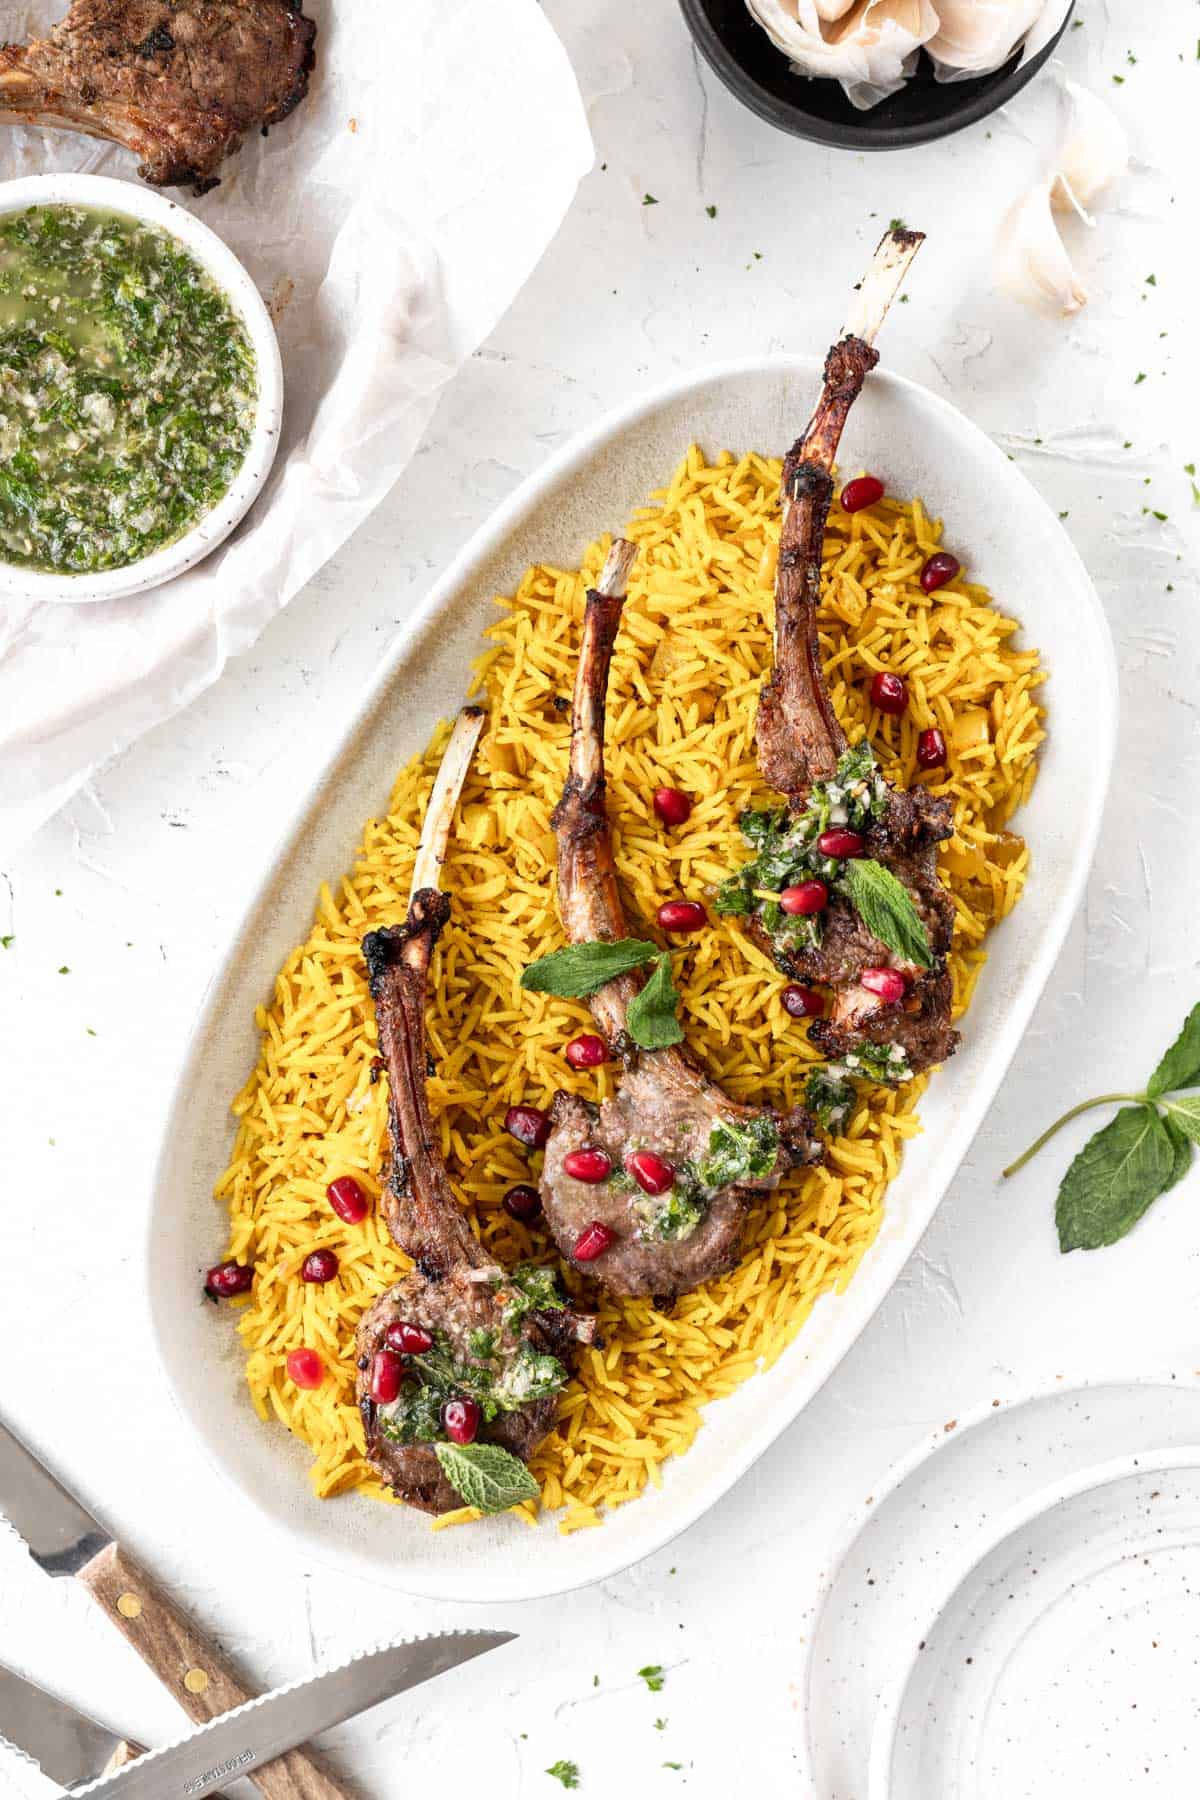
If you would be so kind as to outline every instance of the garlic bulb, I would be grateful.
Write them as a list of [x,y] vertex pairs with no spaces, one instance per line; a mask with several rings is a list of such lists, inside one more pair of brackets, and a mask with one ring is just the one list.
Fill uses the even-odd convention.
[[750,12],[801,75],[838,79],[853,105],[864,110],[900,88],[913,69],[920,47],[937,29],[939,19],[931,0],[746,0]]
[[1002,67],[1020,46],[1025,58],[1037,54],[1059,28],[1069,8],[1070,0],[936,0],[938,30],[924,45],[935,65],[935,75],[939,81],[954,81],[978,76]]
[[1112,180],[1129,166],[1130,148],[1127,130],[1106,102],[1067,79],[1062,86],[1068,112],[1050,200],[1056,211],[1074,210],[1089,224],[1093,223],[1088,209]]
[[1069,258],[1051,209],[1051,193],[1058,176],[1052,175],[1041,180],[1016,203],[1002,224],[996,247],[996,281],[1001,290],[1028,305],[1062,316],[1072,316],[1085,305],[1088,297]]

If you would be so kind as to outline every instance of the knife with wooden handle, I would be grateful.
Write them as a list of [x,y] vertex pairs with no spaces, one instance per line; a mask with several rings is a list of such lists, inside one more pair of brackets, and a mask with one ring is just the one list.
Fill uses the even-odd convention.
[[[254,1779],[273,1768],[285,1770],[292,1750],[303,1741],[513,1641],[511,1632],[459,1630],[381,1645],[238,1707],[197,1728],[178,1742],[157,1750],[143,1750],[24,1677],[0,1665],[0,1735],[82,1800],[219,1800],[218,1784],[244,1775]],[[290,1785],[273,1787],[270,1792],[291,1795],[301,1791]]]
[[[204,1724],[254,1698],[219,1650],[198,1630],[77,1499],[64,1488],[31,1451],[0,1424],[0,1509],[21,1535],[36,1563],[52,1576],[76,1576],[196,1724]],[[349,1790],[339,1784],[304,1749],[295,1749],[249,1776],[268,1800],[353,1800]]]

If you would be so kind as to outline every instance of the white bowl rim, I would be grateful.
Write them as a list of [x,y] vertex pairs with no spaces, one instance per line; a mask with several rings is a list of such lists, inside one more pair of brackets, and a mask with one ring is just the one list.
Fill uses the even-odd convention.
[[882,1697],[872,1731],[866,1800],[892,1800],[891,1770],[905,1695],[922,1652],[920,1648],[960,1588],[992,1553],[1027,1526],[1067,1502],[1134,1476],[1161,1474],[1180,1468],[1200,1468],[1200,1443],[1158,1451],[1132,1452],[1087,1467],[1041,1488],[999,1515],[984,1539],[977,1539],[965,1555],[951,1562],[949,1574],[941,1582],[914,1637],[914,1645],[895,1672],[891,1685]]
[[[364,722],[394,682],[402,663],[435,620],[446,600],[506,537],[517,521],[562,479],[663,405],[720,382],[772,372],[782,376],[800,369],[815,379],[821,359],[795,352],[766,352],[692,365],[602,411],[527,476],[489,515],[440,573],[391,640],[381,664],[366,681],[337,741],[331,745],[316,784],[317,791],[351,748]],[[1091,867],[1115,757],[1119,696],[1115,650],[1104,610],[1081,558],[1042,496],[1026,478],[1024,484],[1051,527],[1062,534],[1065,550],[1083,578],[1082,603],[1092,618],[1105,686],[1096,707],[1097,739],[1092,748],[1097,780],[1088,790],[1081,848],[1025,974],[995,1084],[981,1105],[973,1092],[965,1111],[977,1114],[971,1133],[992,1104],[1077,907]],[[547,1597],[602,1581],[661,1550],[715,1503],[716,1495],[689,1517],[669,1520],[634,1550],[583,1572],[561,1569],[531,1585],[501,1582],[425,1580],[408,1570],[367,1568],[364,1560],[334,1553],[277,1517],[200,1434],[200,1448],[221,1479],[253,1508],[279,1542],[340,1572],[384,1580],[404,1592],[435,1600],[486,1604]],[[152,1178],[142,1246],[142,1264],[154,1351],[169,1394],[184,1427],[194,1436],[197,1424],[171,1374],[155,1277],[157,1203],[170,1186],[177,1115],[182,1111],[193,1068],[201,1060],[210,1013],[235,951],[224,952],[203,994],[181,1055]],[[267,897],[301,829],[304,813],[298,808],[278,830],[231,931],[231,945],[240,945]],[[961,408],[914,380],[887,369],[871,378],[973,430],[988,454],[1003,455]],[[857,1270],[853,1287],[865,1304],[851,1342],[881,1305],[895,1281],[874,1265]],[[732,1453],[720,1494],[725,1495],[780,1435],[776,1430],[768,1441]],[[816,1383],[818,1389],[846,1352],[841,1349]],[[952,1170],[938,1194],[938,1205],[953,1177]]]
[[82,172],[49,172],[0,183],[0,216],[37,205],[76,205],[103,208],[159,227],[181,242],[215,281],[243,321],[255,353],[259,390],[254,430],[243,463],[220,501],[181,537],[139,561],[117,569],[74,575],[28,568],[0,559],[0,593],[38,601],[84,603],[122,598],[158,587],[196,565],[224,540],[248,511],[270,472],[278,446],[283,402],[283,371],[278,342],[268,308],[251,276],[229,246],[208,224],[179,203],[140,183]]

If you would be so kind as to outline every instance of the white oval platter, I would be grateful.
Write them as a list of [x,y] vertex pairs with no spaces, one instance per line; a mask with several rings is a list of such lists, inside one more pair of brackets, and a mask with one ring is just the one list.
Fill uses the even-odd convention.
[[1113,754],[1117,712],[1115,664],[1104,616],[1083,565],[1053,514],[1007,457],[955,409],[916,385],[882,372],[871,376],[843,443],[843,468],[871,467],[897,495],[919,494],[948,524],[948,541],[1045,654],[1051,722],[1040,779],[1018,825],[1032,843],[1032,873],[1023,902],[995,936],[958,1054],[922,1102],[924,1133],[909,1145],[878,1238],[845,1293],[826,1297],[777,1365],[709,1409],[706,1426],[687,1455],[668,1467],[662,1488],[615,1512],[603,1527],[562,1537],[549,1517],[534,1531],[506,1517],[435,1534],[423,1515],[350,1497],[321,1503],[310,1493],[302,1445],[256,1419],[243,1385],[236,1332],[201,1296],[201,1272],[213,1259],[224,1229],[211,1193],[232,1141],[229,1105],[256,1059],[255,1005],[269,996],[279,964],[309,929],[318,885],[348,868],[364,822],[383,806],[397,771],[459,703],[496,594],[510,591],[531,561],[573,566],[592,537],[621,525],[667,478],[688,445],[783,453],[807,418],[820,380],[815,358],[778,357],[743,360],[683,377],[603,418],[521,486],[451,565],[399,637],[320,783],[297,805],[205,998],[168,1117],[150,1213],[146,1268],[153,1327],[167,1378],[188,1428],[253,1507],[289,1536],[297,1554],[431,1598],[486,1601],[539,1597],[605,1578],[661,1547],[724,1494],[798,1414],[856,1340],[916,1247],[1004,1075],[1080,901],[1096,838]]

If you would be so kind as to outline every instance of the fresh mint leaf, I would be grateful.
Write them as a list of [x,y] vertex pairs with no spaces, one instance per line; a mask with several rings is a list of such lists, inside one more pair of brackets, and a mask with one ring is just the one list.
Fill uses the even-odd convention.
[[1194,1154],[1194,1146],[1191,1138],[1186,1135],[1168,1114],[1164,1122],[1168,1135],[1171,1139],[1175,1154],[1174,1166],[1170,1177],[1162,1190],[1163,1194],[1179,1183],[1190,1170]]
[[1147,1084],[1147,1095],[1154,1100],[1164,1094],[1195,1085],[1200,1079],[1200,1002],[1191,1009],[1179,1034],[1162,1058]]
[[630,939],[611,942],[596,941],[570,945],[529,965],[521,975],[521,986],[528,991],[548,993],[559,997],[586,998],[608,982],[654,960],[660,953],[653,943]]
[[487,1514],[502,1512],[523,1501],[537,1498],[541,1492],[538,1485],[522,1461],[498,1445],[483,1443],[462,1444],[438,1443],[433,1446],[441,1469],[450,1484],[466,1503]]
[[661,1665],[647,1665],[638,1671],[639,1677],[643,1679],[651,1692],[657,1692],[662,1689],[665,1681],[665,1674]]
[[1055,1207],[1060,1250],[1092,1249],[1113,1244],[1129,1232],[1153,1202],[1176,1178],[1177,1155],[1175,1142],[1153,1106],[1123,1107],[1109,1123],[1093,1136],[1075,1158],[1062,1181]]
[[632,998],[627,1008],[626,1027],[633,1042],[643,1049],[660,1049],[682,1042],[684,1034],[678,1022],[677,1013],[680,997],[673,983],[670,954],[664,951],[658,955],[655,969],[639,993]]
[[1165,1112],[1167,1120],[1193,1144],[1200,1143],[1200,1093],[1191,1093],[1175,1098],[1165,1098],[1160,1102]]
[[890,950],[905,961],[923,968],[931,968],[933,959],[926,929],[907,889],[885,866],[870,858],[856,858],[843,864],[839,880],[842,890],[851,901],[869,931]]
[[572,1761],[561,1759],[544,1770],[548,1775],[556,1779],[567,1789],[575,1789],[579,1787],[579,1773],[578,1766]]

